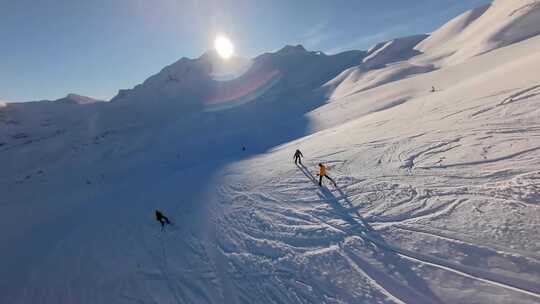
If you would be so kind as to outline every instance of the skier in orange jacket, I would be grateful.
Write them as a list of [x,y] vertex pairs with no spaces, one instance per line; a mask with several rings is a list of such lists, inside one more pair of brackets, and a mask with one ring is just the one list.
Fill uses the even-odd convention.
[[325,177],[331,181],[334,185],[335,186],[337,186],[335,182],[332,178],[328,176],[326,172],[327,170],[326,166],[325,166],[321,163],[319,163],[319,165],[320,171],[318,175],[319,175],[319,186],[322,186],[322,181],[323,177]]

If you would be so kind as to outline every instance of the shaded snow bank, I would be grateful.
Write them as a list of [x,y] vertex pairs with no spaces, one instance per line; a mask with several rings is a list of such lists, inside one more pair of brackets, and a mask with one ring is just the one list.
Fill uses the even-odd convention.
[[[367,53],[350,52],[337,57],[308,52],[300,46],[287,46],[282,51],[257,57],[259,72],[279,68],[279,80],[263,96],[228,111],[187,113],[163,104],[185,100],[145,100],[152,97],[183,97],[172,72],[199,64],[186,59],[147,84],[126,94],[135,98],[82,106],[57,103],[9,104],[0,110],[0,272],[10,280],[0,280],[0,302],[5,303],[305,303],[539,303],[540,283],[540,161],[540,85],[537,74],[540,63],[540,36],[448,65],[440,65],[426,53],[405,60],[391,50],[398,45],[385,43],[372,50],[372,60],[381,59],[375,70],[358,67]],[[328,164],[328,174],[336,180],[337,186],[319,187],[316,175],[318,162]],[[162,232],[152,216],[155,208],[164,211],[175,223]],[[291,156],[298,147],[305,154],[304,166],[295,166]],[[314,97],[323,83],[321,90],[332,89],[331,103]],[[227,96],[236,96],[232,85],[219,88]],[[410,55],[414,42],[403,49]],[[170,116],[153,114],[172,110]],[[430,92],[433,83],[442,89]]]

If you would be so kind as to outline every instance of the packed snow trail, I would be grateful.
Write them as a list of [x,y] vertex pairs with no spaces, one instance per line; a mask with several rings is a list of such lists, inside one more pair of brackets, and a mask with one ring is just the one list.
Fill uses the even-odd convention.
[[[374,273],[379,286],[399,284],[400,288],[388,287],[395,293],[385,290],[385,294],[409,303],[413,297],[418,301],[424,296],[426,304],[440,301],[431,289],[436,287],[424,282],[421,276],[401,265],[404,258],[418,264],[437,268],[478,282],[472,284],[486,283],[483,288],[490,289],[505,288],[510,294],[514,292],[523,295],[512,295],[513,299],[524,297],[533,303],[538,296],[539,285],[534,281],[522,280],[468,266],[457,264],[452,256],[442,258],[397,247],[386,242],[370,224],[360,216],[362,206],[357,206],[341,191],[323,190],[319,193],[318,198],[312,197],[311,192],[317,192],[317,182],[312,174],[302,168],[298,168],[304,180],[309,182],[314,187],[304,190],[305,186],[292,180],[279,181],[271,186],[254,186],[253,192],[256,202],[248,204],[256,215],[251,215],[248,223],[257,218],[266,225],[271,227],[268,233],[260,233],[263,228],[255,229],[240,227],[249,237],[254,239],[252,247],[248,246],[244,251],[254,251],[263,257],[267,256],[279,265],[277,258],[286,259],[290,252],[280,248],[292,245],[293,249],[310,252],[309,247],[327,247],[334,243],[339,244],[334,250],[343,255],[359,249],[349,249],[346,245],[353,240],[360,238],[362,242],[362,247],[375,246],[377,255],[387,256],[380,262],[387,267],[395,264],[401,274],[407,276],[410,283],[396,283],[390,278],[383,276],[375,270],[367,270],[369,265],[364,262],[360,268],[365,272]],[[269,206],[281,200],[277,197],[285,191],[295,192],[292,206],[300,205],[300,212],[294,208],[259,206],[261,202],[267,201]],[[307,223],[292,225],[291,221],[302,222],[311,219],[310,224],[318,226],[314,231],[331,233],[320,237],[312,237],[310,232],[307,238],[301,235]],[[374,191],[405,191],[409,192],[409,187],[385,187],[377,186]],[[224,227],[234,226],[245,211],[234,214]],[[321,206],[305,209],[310,202]],[[357,194],[367,195],[373,191],[361,191]],[[303,192],[308,196],[304,198],[298,196],[298,192]],[[325,249],[314,249],[313,251],[323,253]],[[300,188],[290,187],[291,184],[299,184]],[[251,196],[242,189],[242,196]],[[532,264],[537,270],[538,260]],[[355,182],[351,185],[356,188],[359,184]],[[292,172],[283,175],[299,175]],[[412,286],[408,294],[406,286]],[[440,215],[430,213],[430,217]],[[292,230],[294,236],[286,231]],[[282,241],[285,245],[276,245]],[[277,190],[273,190],[273,186],[277,186]],[[246,180],[240,183],[250,183]]]
[[[159,87],[169,74],[202,60],[180,60],[125,95],[133,99],[86,105],[44,103],[8,105],[0,108],[1,205],[0,222],[0,303],[497,303],[528,304],[540,302],[540,100],[537,71],[540,64],[540,37],[534,37],[538,6],[535,1],[517,0],[513,2],[500,1],[459,17],[415,46],[409,45],[421,36],[379,44],[366,60],[377,65],[372,71],[367,64],[347,68],[360,51],[329,58],[294,46],[259,58],[278,58],[280,64],[323,62],[321,73],[310,79],[311,69],[279,74],[282,80],[268,90],[270,96],[224,112],[191,112],[180,116],[178,105],[159,99],[172,91]],[[338,184],[318,187],[318,163],[328,164],[328,173]],[[162,231],[152,212],[161,210],[175,222]],[[296,166],[291,156],[297,148],[304,152],[303,166]],[[326,77],[337,72],[336,61],[344,72],[312,91]],[[468,34],[487,24],[490,31],[477,36]],[[274,68],[262,59],[259,69]],[[432,85],[440,90],[428,92]],[[404,48],[405,54],[393,54]]]

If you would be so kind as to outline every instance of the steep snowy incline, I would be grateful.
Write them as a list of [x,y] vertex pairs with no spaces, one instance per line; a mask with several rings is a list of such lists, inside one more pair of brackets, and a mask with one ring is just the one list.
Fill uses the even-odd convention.
[[[308,52],[299,44],[298,46],[287,46],[277,52],[260,55],[252,60],[234,59],[232,63],[225,63],[211,51],[194,60],[184,58],[165,68],[159,73],[151,77],[142,84],[130,90],[122,90],[110,101],[115,102],[141,103],[148,102],[158,109],[165,104],[174,104],[182,111],[191,111],[203,109],[210,110],[220,110],[235,107],[264,97],[275,102],[281,98],[290,99],[291,95],[300,100],[314,97],[311,91],[334,77],[346,68],[360,64],[366,52],[356,51],[351,51],[333,55],[326,55],[320,52]],[[290,101],[280,106],[291,106]],[[223,74],[229,75],[223,78]]]
[[[232,274],[236,302],[287,303],[317,302],[338,303],[536,303],[540,300],[539,210],[540,144],[540,126],[537,120],[540,91],[535,74],[540,62],[540,39],[536,38],[513,49],[505,49],[480,57],[434,76],[456,84],[443,92],[419,95],[404,104],[281,146],[268,153],[228,166],[216,179],[225,181],[212,196],[218,218],[220,251],[227,256]],[[337,179],[338,187],[318,188],[315,174],[318,161],[330,164],[330,175]],[[368,98],[370,93],[366,92],[337,103],[354,113],[353,105]],[[306,154],[305,166],[294,166],[289,157],[298,146]],[[326,120],[329,114],[339,108],[331,104],[315,111],[314,119]],[[408,86],[432,79],[426,76],[420,79],[408,78]],[[498,62],[508,62],[490,70],[484,67]],[[384,89],[395,90],[401,85],[397,81]],[[473,77],[477,70],[483,77]],[[471,77],[457,80],[458,75]],[[501,61],[508,58],[522,59]]]
[[[333,56],[308,52],[301,47],[286,47],[277,53],[261,55],[252,71],[279,68],[280,80],[255,103],[232,111],[200,112],[201,105],[194,110],[185,105],[186,100],[143,100],[145,96],[164,97],[159,86],[146,96],[144,85],[139,87],[144,93],[128,100],[84,105],[50,102],[10,104],[0,110],[0,128],[2,170],[0,180],[2,190],[1,241],[1,255],[0,272],[11,278],[0,283],[1,302],[20,303],[39,301],[92,303],[99,302],[128,301],[146,288],[146,279],[140,280],[136,264],[147,264],[156,259],[154,249],[164,248],[154,243],[155,235],[145,234],[153,227],[150,216],[156,206],[174,215],[174,210],[193,211],[191,224],[186,218],[176,216],[178,229],[189,228],[184,243],[179,243],[174,258],[174,262],[189,261],[190,265],[198,264],[212,271],[207,259],[192,255],[192,247],[203,242],[207,244],[209,223],[198,224],[194,221],[210,218],[201,196],[212,190],[211,177],[223,165],[249,156],[308,133],[308,123],[300,114],[318,106],[320,99],[303,104],[302,99],[314,94],[309,90],[326,81],[343,69],[360,61],[362,52],[348,52]],[[222,296],[218,290],[212,290],[211,301],[219,303]],[[213,279],[210,274],[198,289],[207,290]],[[205,82],[195,82],[196,90],[204,91]],[[50,280],[43,280],[44,273],[59,274]],[[174,91],[177,97],[190,96],[181,90]],[[93,296],[83,296],[88,290],[94,290]],[[58,284],[64,284],[62,291],[56,292]],[[159,296],[160,290],[147,296]],[[64,260],[60,266],[56,257]],[[145,242],[151,243],[152,248],[145,246]],[[247,146],[247,151],[242,151],[241,146]],[[198,77],[194,72],[189,77]]]
[[[471,10],[452,20],[430,35],[421,35],[402,38],[377,44],[369,50],[361,65],[349,68],[323,86],[322,90],[331,99],[338,99],[354,93],[367,90],[422,73],[428,73],[437,69],[462,63],[473,57],[534,37],[540,33],[540,29],[537,25],[540,19],[540,2],[536,0],[524,0],[508,1],[500,0],[488,5]],[[435,84],[425,84],[428,89]]]
[[[471,58],[530,38],[539,34],[540,30],[537,25],[540,18],[540,3],[536,0],[518,0],[514,1],[496,1],[491,4],[471,10],[452,20],[433,33],[428,36],[422,35],[407,37],[377,44],[369,50],[361,65],[347,69],[322,87],[331,100],[344,97],[353,93],[367,90],[418,74],[427,73],[440,68],[462,63]],[[431,88],[430,84],[426,84],[426,88]]]
[[[300,47],[286,47],[277,53],[261,55],[248,65],[239,58],[238,74],[195,72],[203,59],[183,59],[132,90],[121,93],[112,102],[80,105],[53,102],[9,105],[0,108],[0,303],[463,303],[531,304],[540,302],[540,83],[537,72],[540,65],[540,35],[442,66],[427,53],[409,58],[399,52],[385,58],[385,66],[362,72],[357,68],[350,68],[335,79],[329,79],[361,61],[367,53],[355,52],[332,56],[308,52]],[[325,163],[338,186],[318,187],[317,163]],[[174,223],[162,232],[153,217],[154,209],[161,209]],[[500,17],[489,9],[460,24],[467,29],[485,16]],[[291,156],[298,147],[306,155],[303,166],[295,166]],[[175,79],[200,86],[185,91]],[[190,68],[189,76],[176,78],[174,73]],[[510,9],[509,2],[497,1],[492,5]],[[378,48],[380,57],[396,47]],[[265,73],[278,67],[279,77]],[[517,11],[527,2],[513,2]],[[408,52],[415,46],[412,42],[404,48]],[[255,86],[246,86],[253,77]],[[433,84],[439,90],[428,92]]]
[[428,35],[418,35],[395,39],[390,41],[377,44],[368,51],[367,56],[363,59],[361,67],[366,70],[380,68],[397,61],[404,61],[420,53],[414,49],[416,45],[428,37]]
[[540,17],[540,2],[536,0],[496,0],[491,5],[473,10],[462,15],[435,32],[427,39],[418,45],[417,50],[428,54],[430,58],[435,60],[444,59],[442,64],[449,64],[460,63],[467,59],[535,36],[540,34],[540,27],[538,27],[538,21]]
[[417,35],[408,37],[400,38],[377,44],[370,49],[360,65],[349,68],[333,79],[323,85],[320,90],[331,99],[338,99],[354,93],[367,90],[417,74],[425,73],[435,70],[434,66],[426,63],[418,64],[414,64],[406,61],[422,53],[414,48],[422,41],[428,37],[427,35]]

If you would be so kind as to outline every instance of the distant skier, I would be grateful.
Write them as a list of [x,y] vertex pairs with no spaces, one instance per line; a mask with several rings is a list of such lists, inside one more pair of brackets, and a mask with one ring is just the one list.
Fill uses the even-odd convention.
[[302,165],[301,158],[302,156],[303,158],[303,156],[302,152],[298,149],[297,149],[294,154],[293,158],[295,163],[296,164],[300,163],[300,165]]
[[319,163],[319,165],[320,171],[318,175],[319,175],[319,186],[322,186],[322,181],[323,177],[325,177],[331,181],[334,185],[335,186],[337,187],[337,185],[333,179],[328,176],[326,172],[327,170],[326,166],[325,166],[321,163]]
[[432,86],[431,92],[436,92],[436,90],[434,86]]
[[162,231],[164,228],[166,223],[167,224],[171,224],[169,220],[163,213],[158,210],[155,210],[155,217],[158,222],[160,222],[160,223],[162,227]]

